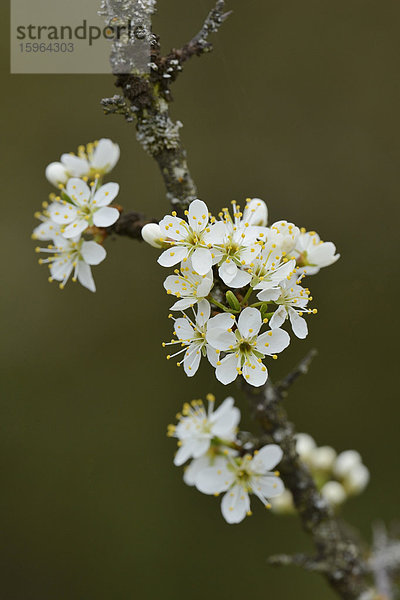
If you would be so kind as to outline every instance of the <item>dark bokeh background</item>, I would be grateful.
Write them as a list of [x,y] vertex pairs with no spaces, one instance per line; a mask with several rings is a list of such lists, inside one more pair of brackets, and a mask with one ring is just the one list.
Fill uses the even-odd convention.
[[[11,600],[106,600],[240,597],[245,594],[286,599],[330,600],[333,596],[318,577],[297,571],[276,571],[265,566],[268,554],[307,550],[310,545],[295,519],[274,517],[255,504],[255,515],[238,526],[227,526],[220,516],[218,501],[186,487],[171,462],[175,444],[165,437],[165,428],[185,400],[214,391],[221,400],[226,393],[205,363],[193,381],[166,361],[159,342],[170,337],[169,304],[161,285],[166,272],[156,264],[156,251],[122,238],[108,244],[108,259],[94,271],[98,290],[96,296],[70,283],[64,292],[47,283],[47,271],[38,265],[30,235],[34,213],[51,190],[43,175],[45,165],[80,144],[101,137],[111,137],[121,145],[122,156],[113,176],[121,184],[123,205],[160,216],[167,210],[162,183],[155,164],[136,143],[133,128],[118,117],[103,117],[98,100],[114,93],[112,76],[9,76],[6,41],[4,51],[1,103],[3,152],[1,233],[3,262],[1,446],[1,597]],[[381,516],[389,521],[397,516],[399,499],[398,461],[397,336],[393,326],[397,311],[399,108],[399,3],[392,0],[246,0],[230,0],[234,13],[218,35],[215,54],[191,61],[175,88],[174,116],[184,122],[183,136],[201,196],[214,211],[231,200],[258,195],[268,202],[272,220],[287,218],[335,241],[343,259],[309,282],[320,314],[312,319],[308,340],[294,341],[271,371],[278,378],[314,345],[320,350],[310,374],[294,387],[287,405],[299,430],[311,432],[320,444],[333,444],[337,449],[358,448],[372,472],[372,483],[364,495],[348,504],[343,513],[369,540],[371,521]],[[165,48],[185,42],[198,28],[212,1],[162,0],[154,28],[163,35]],[[247,408],[241,395],[232,388],[244,412]]]

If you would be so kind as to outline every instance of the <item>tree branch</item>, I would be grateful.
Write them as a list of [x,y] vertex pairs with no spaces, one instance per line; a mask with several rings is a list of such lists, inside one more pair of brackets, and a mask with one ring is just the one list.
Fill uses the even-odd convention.
[[[293,496],[293,500],[305,530],[312,536],[317,553],[308,569],[322,571],[331,586],[343,600],[353,600],[371,597],[370,588],[366,581],[367,568],[362,559],[357,545],[344,534],[330,507],[319,493],[315,482],[308,468],[300,459],[296,451],[295,430],[283,406],[283,393],[300,374],[306,371],[314,352],[309,354],[284,381],[276,387],[268,380],[264,387],[258,388],[251,387],[244,382],[243,388],[249,400],[254,416],[260,424],[267,439],[280,445],[284,454],[280,467],[281,476]],[[274,560],[280,564],[285,563],[298,564],[302,562],[299,558],[282,561],[282,556],[280,560]]]
[[149,223],[158,223],[158,220],[146,217],[143,213],[132,211],[127,212],[122,212],[117,222],[104,230],[107,235],[112,235],[114,234],[131,238],[140,241],[144,241],[141,235],[141,231],[144,226]]
[[[224,12],[225,0],[218,0],[215,7],[208,15],[199,33],[181,49],[174,49],[165,57],[161,56],[159,40],[151,31],[150,27],[145,32],[151,49],[150,64],[150,74],[137,71],[121,74],[120,66],[125,64],[126,54],[120,42],[115,46],[111,60],[114,74],[117,74],[116,86],[122,89],[122,96],[117,95],[111,98],[102,99],[102,104],[106,114],[123,114],[128,121],[136,118],[137,139],[148,154],[154,158],[159,166],[167,191],[167,197],[173,208],[181,214],[197,196],[197,190],[188,167],[186,152],[180,136],[181,121],[172,121],[169,112],[169,104],[172,100],[170,86],[182,69],[182,64],[193,55],[200,55],[213,49],[208,39],[211,34],[216,32],[229,14]],[[104,0],[102,10],[108,22],[121,18],[121,0]],[[133,14],[135,2],[124,0],[125,16]]]

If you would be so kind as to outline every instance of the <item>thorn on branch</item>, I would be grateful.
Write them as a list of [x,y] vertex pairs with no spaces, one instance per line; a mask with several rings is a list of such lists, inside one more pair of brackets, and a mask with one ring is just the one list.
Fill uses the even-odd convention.
[[297,566],[311,572],[325,573],[329,572],[330,568],[325,562],[321,561],[316,558],[308,556],[303,554],[289,555],[281,554],[283,555],[275,555],[268,558],[267,561],[269,565],[277,567],[284,566]]
[[209,13],[206,18],[200,31],[187,43],[181,49],[173,49],[166,57],[162,59],[162,71],[167,73],[170,81],[174,81],[181,70],[182,72],[182,64],[194,56],[200,56],[213,50],[213,46],[209,39],[210,34],[217,33],[222,24],[226,21],[233,11],[225,11],[225,0],[218,0],[215,7]]
[[105,115],[116,114],[123,115],[127,122],[132,122],[134,119],[133,112],[128,104],[124,98],[120,95],[117,94],[110,98],[105,98],[101,100],[101,104],[103,108]]

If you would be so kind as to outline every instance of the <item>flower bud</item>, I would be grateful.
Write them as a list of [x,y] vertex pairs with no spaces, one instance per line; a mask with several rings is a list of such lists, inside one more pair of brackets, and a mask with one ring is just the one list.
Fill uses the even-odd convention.
[[348,494],[353,495],[360,494],[366,487],[368,483],[370,478],[370,474],[368,468],[362,464],[358,464],[351,468],[344,479],[343,484]]
[[340,479],[346,477],[349,472],[354,468],[362,463],[361,456],[357,451],[353,450],[348,450],[339,454],[336,459],[334,466],[333,471],[336,477]]
[[229,289],[226,293],[226,299],[230,307],[235,310],[239,311],[241,307],[239,302],[237,298],[234,293],[230,290]]
[[154,223],[148,223],[142,228],[141,233],[143,240],[152,246],[156,248],[161,248],[163,247],[162,243],[162,239],[161,230],[158,224]]
[[336,452],[333,447],[325,446],[320,447],[316,448],[312,451],[308,461],[312,469],[319,471],[327,471],[331,470],[336,458]]
[[321,494],[326,501],[334,507],[339,505],[343,503],[346,499],[346,492],[343,486],[339,482],[333,481],[329,481],[321,488]]
[[52,162],[47,166],[45,171],[45,175],[49,182],[57,188],[60,184],[65,184],[68,180],[68,176],[66,168],[59,162]]
[[278,514],[289,514],[294,513],[293,497],[289,490],[285,489],[280,495],[273,498],[271,498],[271,505],[272,511]]
[[249,201],[244,210],[243,217],[244,222],[248,222],[252,225],[265,227],[267,225],[268,217],[268,209],[266,203],[262,200],[258,198],[254,198]]
[[309,435],[305,433],[298,433],[296,436],[296,449],[301,459],[306,461],[310,458],[311,454],[316,448],[316,444],[313,438]]

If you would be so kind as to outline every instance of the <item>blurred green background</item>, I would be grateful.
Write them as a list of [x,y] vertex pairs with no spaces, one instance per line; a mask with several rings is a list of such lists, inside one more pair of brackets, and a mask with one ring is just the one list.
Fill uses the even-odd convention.
[[[110,137],[121,145],[122,157],[111,178],[120,182],[122,204],[161,217],[168,209],[158,168],[136,143],[134,129],[119,117],[104,117],[98,100],[115,93],[112,76],[9,76],[7,40],[3,41],[1,112],[3,154],[1,239],[3,243],[1,452],[1,597],[10,600],[88,600],[237,598],[246,595],[285,599],[331,600],[333,595],[316,575],[268,568],[265,560],[270,553],[303,551],[312,548],[295,518],[276,518],[254,502],[254,516],[237,526],[227,526],[220,515],[218,501],[183,485],[180,471],[171,465],[175,444],[164,432],[183,402],[213,390],[221,400],[232,391],[245,414],[247,405],[234,385],[228,390],[218,384],[206,363],[192,381],[166,359],[159,342],[170,337],[169,302],[161,287],[166,272],[156,264],[156,250],[123,238],[107,243],[108,259],[94,270],[98,291],[95,295],[70,283],[63,292],[48,283],[46,267],[39,267],[30,234],[35,223],[33,215],[51,190],[43,175],[46,164],[91,139]],[[394,328],[397,306],[399,111],[399,35],[400,3],[392,0],[229,0],[234,13],[215,39],[215,53],[189,63],[174,89],[173,115],[184,122],[182,133],[201,198],[215,211],[233,199],[258,196],[268,201],[272,221],[283,217],[335,241],[343,258],[309,282],[320,314],[311,320],[309,337],[303,342],[296,340],[271,369],[272,377],[282,376],[313,346],[320,350],[309,375],[295,385],[286,404],[299,430],[310,432],[320,444],[359,449],[373,476],[365,495],[348,503],[343,513],[369,540],[371,520],[381,517],[389,521],[398,515],[400,483],[398,479],[399,415],[396,380],[398,335]],[[162,36],[165,50],[183,43],[196,32],[213,1],[162,0],[153,26]],[[5,6],[1,8],[4,23],[9,17]]]

